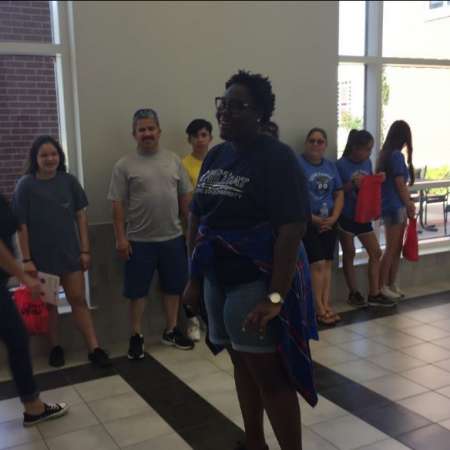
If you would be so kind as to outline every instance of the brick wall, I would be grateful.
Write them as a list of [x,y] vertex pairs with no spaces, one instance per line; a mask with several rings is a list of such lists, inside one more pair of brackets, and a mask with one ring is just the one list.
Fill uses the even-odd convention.
[[21,175],[28,152],[32,142],[39,134],[49,134],[56,137],[59,135],[58,126],[57,97],[55,83],[54,57],[44,56],[20,56],[0,55],[0,192],[9,197],[13,190],[18,177]]
[[[50,134],[58,138],[57,98],[55,80],[54,58],[47,56],[36,56],[0,55],[0,193],[10,197],[18,177],[22,174],[25,161],[32,142],[39,134]],[[52,34],[49,1],[0,1],[0,41],[38,42],[52,42]]]
[[1,1],[0,3],[0,41],[19,41],[42,42],[52,42],[52,32],[49,1]]

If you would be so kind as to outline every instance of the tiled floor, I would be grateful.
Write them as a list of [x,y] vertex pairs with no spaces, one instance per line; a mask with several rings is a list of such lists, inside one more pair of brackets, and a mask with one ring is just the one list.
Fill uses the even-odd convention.
[[[321,332],[321,341],[312,343],[313,358],[317,364],[316,377],[321,400],[314,410],[302,402],[303,450],[403,450],[450,450],[450,293],[428,299],[419,299],[402,303],[394,313],[363,311],[345,313],[343,326]],[[232,449],[235,441],[242,436],[242,420],[233,381],[231,362],[226,354],[214,357],[202,342],[191,353],[159,346],[148,348],[150,356],[142,364],[129,362],[124,358],[115,359],[115,369],[108,373],[98,373],[88,366],[75,367],[52,373],[39,375],[40,385],[57,388],[44,391],[42,396],[47,401],[64,400],[72,405],[67,417],[29,429],[21,427],[21,403],[9,394],[11,386],[9,382],[0,383],[0,440],[0,450],[95,450],[126,449],[133,450]],[[279,448],[269,423],[266,417],[267,440],[271,450]]]

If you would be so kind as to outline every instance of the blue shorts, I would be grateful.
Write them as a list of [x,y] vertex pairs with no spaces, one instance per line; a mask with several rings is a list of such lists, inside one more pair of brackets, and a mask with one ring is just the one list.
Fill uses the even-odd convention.
[[182,236],[171,240],[160,242],[143,242],[131,241],[132,253],[129,260],[125,263],[123,296],[131,300],[142,298],[148,295],[155,270],[158,270],[162,290],[165,294],[174,295],[181,295],[187,283],[187,256],[184,237]]
[[382,214],[383,222],[385,226],[401,225],[406,224],[407,220],[407,212],[405,207],[404,207],[399,208],[399,209],[391,211],[384,211]]
[[338,221],[338,226],[341,231],[354,236],[357,236],[373,232],[373,227],[371,222],[365,223],[358,223],[342,215],[341,215]]
[[268,292],[267,282],[261,279],[248,283],[224,287],[220,285],[212,274],[208,274],[204,281],[204,297],[208,320],[209,338],[212,343],[220,346],[231,347],[236,351],[252,353],[274,353],[281,338],[281,325],[278,319],[274,319],[268,323],[265,335],[261,335],[255,330],[249,330],[243,331],[243,324],[248,314],[260,303],[266,300]]

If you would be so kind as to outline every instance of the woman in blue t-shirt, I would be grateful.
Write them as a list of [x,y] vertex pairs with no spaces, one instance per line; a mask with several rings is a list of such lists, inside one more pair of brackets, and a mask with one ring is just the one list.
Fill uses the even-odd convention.
[[312,217],[303,240],[311,267],[312,281],[316,302],[318,322],[327,325],[334,325],[341,318],[333,311],[330,301],[330,295],[332,266],[337,238],[337,230],[336,223],[341,213],[344,200],[342,188],[342,182],[334,163],[324,158],[327,145],[327,134],[323,129],[313,128],[308,132],[305,143],[305,152],[299,156],[299,162],[307,179]]
[[354,237],[357,236],[369,255],[368,267],[369,283],[369,292],[367,303],[373,306],[392,306],[396,304],[381,294],[379,282],[381,250],[371,222],[365,223],[357,223],[354,219],[357,197],[362,178],[373,173],[370,157],[374,142],[373,136],[367,130],[350,130],[347,143],[343,154],[336,164],[343,183],[343,187],[345,195],[344,206],[341,217],[339,219],[340,238],[343,254],[343,266],[345,278],[349,289],[348,303],[353,306],[360,307],[368,305],[361,293],[357,290],[354,263],[355,252]]
[[[393,300],[404,296],[397,286],[396,281],[407,218],[413,218],[415,214],[415,205],[411,199],[407,184],[412,185],[415,178],[412,157],[413,152],[411,131],[409,126],[404,120],[398,120],[391,125],[380,153],[376,169],[386,173],[386,180],[382,187],[382,215],[385,228],[386,246],[381,265],[380,282],[382,293]],[[403,153],[402,148],[406,148],[407,158],[407,165]]]

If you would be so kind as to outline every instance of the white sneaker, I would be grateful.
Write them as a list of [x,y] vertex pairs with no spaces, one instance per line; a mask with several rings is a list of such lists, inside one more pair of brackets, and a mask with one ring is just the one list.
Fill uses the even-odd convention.
[[390,285],[389,288],[391,291],[399,295],[400,295],[401,298],[403,298],[405,297],[405,293],[399,288],[397,284],[392,284],[394,285]]
[[195,317],[188,320],[187,333],[188,338],[195,342],[196,342],[200,341],[201,337],[200,328],[200,323],[198,318]]
[[402,296],[393,291],[387,286],[383,286],[380,290],[382,294],[386,297],[390,299],[394,299],[394,300],[402,298],[400,297]]

